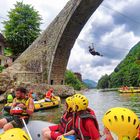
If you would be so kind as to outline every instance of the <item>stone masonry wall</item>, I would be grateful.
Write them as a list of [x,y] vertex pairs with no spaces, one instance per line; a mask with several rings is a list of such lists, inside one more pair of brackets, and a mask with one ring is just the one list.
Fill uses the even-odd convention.
[[86,23],[89,18],[93,13],[102,1],[103,0],[82,0],[78,2],[76,1],[73,2],[73,8],[71,9],[70,18],[70,20],[68,16],[68,21],[64,31],[63,30],[63,34],[62,34],[59,42],[56,49],[55,55],[52,62],[52,66],[49,72],[49,79],[52,81],[54,81],[54,84],[59,83],[64,83],[63,78],[64,80],[64,75],[67,65],[71,50],[79,34],[83,27]]
[[[14,64],[5,71],[5,73],[7,72],[11,77],[15,76],[18,80],[22,77],[23,82],[24,81],[30,81],[30,80],[35,82],[40,81],[45,81],[49,84],[64,84],[64,75],[69,57],[70,56],[70,52],[75,42],[75,41],[83,27],[91,15],[97,8],[101,3],[104,0],[70,0],[59,14],[47,28],[21,55],[14,63]],[[35,72],[34,76],[36,73],[40,73],[39,75],[34,77],[31,73]],[[26,70],[26,76],[23,76],[23,74]]]

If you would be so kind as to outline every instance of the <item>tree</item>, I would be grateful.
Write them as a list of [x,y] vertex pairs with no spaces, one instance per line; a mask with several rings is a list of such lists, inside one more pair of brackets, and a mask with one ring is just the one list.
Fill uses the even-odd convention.
[[129,71],[130,71],[129,74],[129,79],[132,86],[139,86],[139,83],[138,78],[140,74],[139,75],[140,69],[140,67],[136,65],[132,65]]
[[98,82],[97,88],[104,88],[102,89],[107,88],[109,87],[109,81],[110,79],[108,75],[106,74],[103,76],[102,76]]
[[27,4],[23,4],[23,2],[18,2],[15,4],[15,8],[10,10],[8,13],[9,20],[3,22],[4,26],[4,30],[3,32],[6,38],[8,43],[12,49],[14,54],[15,55],[17,56],[25,50],[38,36],[40,32],[41,17],[40,16],[38,12],[32,6]]
[[[114,72],[112,72],[109,76],[109,88],[125,86],[140,86],[140,59],[139,61],[140,57],[140,42],[139,42],[133,47],[132,48],[126,56],[114,70]],[[107,80],[104,78],[106,77],[101,77],[101,78],[98,83],[99,87],[103,87],[105,86],[106,88]]]
[[70,86],[71,86],[76,90],[82,90],[80,89],[86,86],[80,81],[79,80],[72,71],[68,70],[65,72],[65,83]]

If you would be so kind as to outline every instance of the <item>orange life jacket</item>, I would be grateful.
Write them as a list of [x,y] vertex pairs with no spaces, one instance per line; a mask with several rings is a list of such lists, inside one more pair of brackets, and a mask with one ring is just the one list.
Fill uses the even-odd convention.
[[30,91],[28,94],[28,97],[33,98],[32,93]]
[[52,92],[49,90],[46,94],[46,98],[47,98],[51,99],[52,97]]
[[138,133],[135,140],[140,140],[140,126],[138,129]]

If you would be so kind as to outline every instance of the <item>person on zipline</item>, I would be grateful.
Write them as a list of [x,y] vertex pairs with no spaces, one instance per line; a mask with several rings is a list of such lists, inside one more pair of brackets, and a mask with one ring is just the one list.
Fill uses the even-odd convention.
[[104,56],[102,55],[98,52],[95,51],[94,46],[92,49],[91,46],[89,46],[89,51],[93,56],[97,55],[100,56]]

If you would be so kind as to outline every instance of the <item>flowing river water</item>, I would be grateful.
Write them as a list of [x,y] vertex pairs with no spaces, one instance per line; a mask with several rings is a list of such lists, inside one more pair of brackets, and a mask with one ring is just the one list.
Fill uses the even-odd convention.
[[[84,93],[84,94],[89,100],[89,107],[93,109],[95,111],[99,125],[101,130],[103,129],[102,118],[105,112],[109,109],[113,107],[126,107],[133,110],[140,118],[140,93],[138,94],[119,94],[119,93],[115,91],[107,92],[102,92],[98,90],[89,90]],[[46,121],[54,123],[59,123],[59,120],[63,112],[64,108],[64,103],[65,99],[62,99],[62,104],[58,107],[50,109],[37,112],[35,112],[31,118],[33,120],[39,120]],[[2,105],[0,105],[0,110],[2,107]],[[3,117],[1,116],[0,116],[1,119]]]

